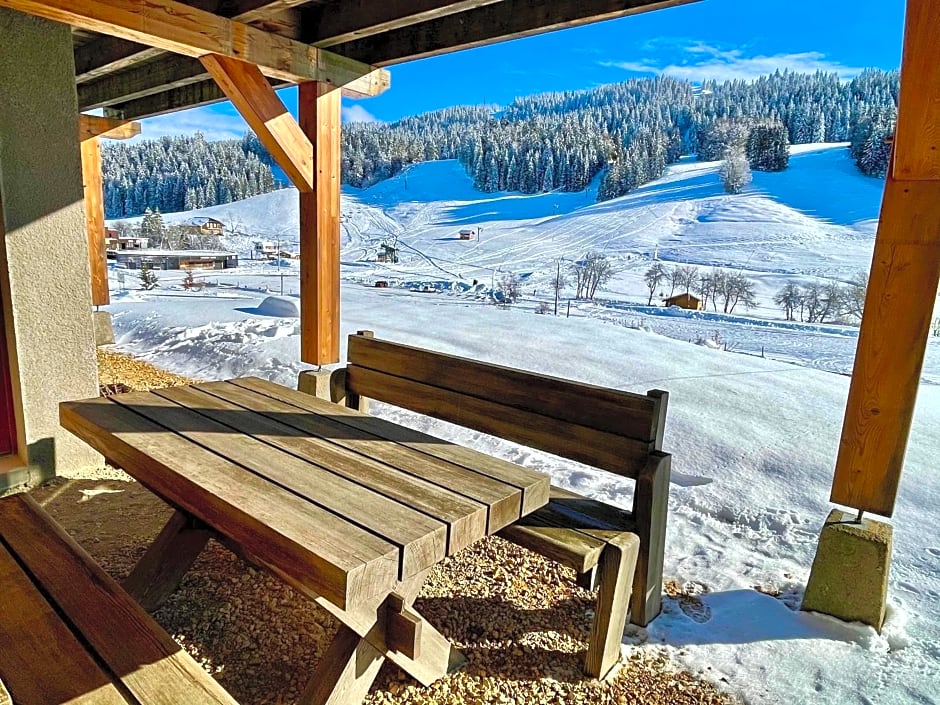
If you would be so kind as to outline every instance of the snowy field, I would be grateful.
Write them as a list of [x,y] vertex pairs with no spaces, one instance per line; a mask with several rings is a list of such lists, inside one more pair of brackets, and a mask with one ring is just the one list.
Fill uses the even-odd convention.
[[[844,148],[832,145],[803,146],[782,174],[757,174],[748,192],[724,196],[713,164],[684,161],[662,179],[619,199],[596,205],[593,194],[480,194],[455,162],[424,163],[367,190],[344,190],[342,335],[367,327],[388,339],[637,392],[660,388],[671,392],[664,449],[674,454],[665,574],[701,597],[701,608],[667,598],[663,615],[646,630],[628,629],[624,648],[663,651],[684,665],[722,684],[749,703],[940,703],[940,528],[933,517],[940,502],[940,478],[934,469],[940,446],[940,337],[930,341],[896,514],[888,616],[883,633],[798,610],[822,523],[830,508],[828,497],[856,341],[854,327],[786,323],[771,296],[785,281],[846,280],[869,264],[882,183],[857,174]],[[180,272],[160,272],[160,289],[142,293],[129,271],[123,289],[112,271],[112,313],[120,347],[174,371],[207,379],[256,374],[292,386],[300,369],[297,318],[264,307],[265,292],[297,293],[296,265],[244,261],[239,270],[206,275],[216,285],[194,295],[182,290]],[[744,271],[758,283],[759,308],[732,316],[649,307],[642,275],[654,255],[663,261]],[[569,462],[378,404],[377,413],[549,473],[558,484],[629,508],[632,484]],[[200,211],[231,225],[224,244],[247,256],[253,239],[297,240],[297,197],[293,189]],[[593,303],[561,301],[561,316],[535,315],[537,304],[553,299],[548,284],[560,259],[577,260],[591,248],[606,253],[620,271]],[[507,310],[490,304],[490,288],[508,270],[522,275],[524,300]],[[382,243],[396,243],[402,255],[398,265],[374,261]],[[480,239],[460,241],[458,230],[483,228]],[[373,288],[379,278],[391,283],[388,289]]]

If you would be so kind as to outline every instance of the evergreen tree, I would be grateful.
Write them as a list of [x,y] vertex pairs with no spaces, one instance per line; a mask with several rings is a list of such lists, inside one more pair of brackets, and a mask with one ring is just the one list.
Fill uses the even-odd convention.
[[787,168],[789,160],[789,142],[786,129],[781,122],[754,125],[747,140],[746,152],[749,165],[753,170],[771,172],[781,171]]

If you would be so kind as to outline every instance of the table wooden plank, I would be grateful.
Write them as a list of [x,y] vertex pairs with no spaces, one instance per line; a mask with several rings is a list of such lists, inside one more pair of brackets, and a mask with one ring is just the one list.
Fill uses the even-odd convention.
[[[73,703],[77,705],[128,705],[113,683],[110,676],[102,670],[21,568],[0,539],[0,592],[3,602],[3,617],[0,621],[0,678],[9,690],[17,705],[46,705],[50,703]],[[0,519],[0,533],[4,528],[4,522]]]
[[302,414],[304,418],[311,416],[293,407],[231,385],[222,388],[232,394],[212,394],[200,387],[177,387],[154,391],[160,396],[172,400],[251,436],[258,440],[310,462],[412,508],[447,525],[447,554],[452,555],[486,535],[487,506],[447,489],[405,474],[387,465],[300,430],[284,422]]
[[112,401],[182,436],[244,468],[259,477],[269,481],[335,514],[399,547],[401,551],[400,578],[408,577],[434,565],[445,557],[447,532],[445,524],[368,488],[335,474],[314,463],[270,446],[253,436],[266,430],[268,422],[265,418],[240,407],[225,404],[193,389],[179,388],[165,398],[154,393],[116,394]]
[[0,522],[3,526],[4,540],[47,594],[50,601],[65,616],[113,675],[117,677],[136,702],[152,705],[236,705],[234,700],[136,603],[118,585],[60,526],[52,524],[43,517],[37,504],[28,496],[23,501],[0,503]]
[[[419,477],[441,487],[445,487],[488,506],[487,531],[491,534],[519,519],[522,512],[523,489],[463,466],[424,453],[396,442],[391,442],[380,434],[349,425],[346,414],[358,413],[295,391],[289,399],[271,396],[270,392],[281,388],[258,379],[266,386],[256,389],[249,387],[255,381],[249,378],[243,386],[240,380],[204,384],[199,387],[214,394],[232,395],[232,388],[282,404],[287,404],[288,408],[305,412],[302,416],[290,419],[289,423],[300,430],[317,435],[345,448],[362,453],[415,477]],[[294,391],[284,388],[284,394]],[[483,463],[488,456],[481,456]]]
[[[464,467],[420,452],[341,422],[344,417],[335,415],[337,405],[324,402],[316,410],[285,402],[230,382],[199,385],[201,389],[233,399],[239,391],[252,396],[241,398],[253,405],[267,400],[293,412],[286,422],[304,433],[319,436],[335,444],[370,457],[409,475],[409,483],[419,478],[440,487],[446,488],[488,506],[487,532],[491,534],[517,520],[521,514],[522,489]],[[305,399],[312,398],[304,393]]]
[[310,395],[283,387],[255,377],[246,377],[230,381],[231,383],[289,403],[294,406],[321,414],[326,414],[330,419],[348,426],[395,442],[403,446],[471,470],[522,490],[523,495],[520,515],[524,516],[547,503],[549,496],[549,479],[547,475],[455,444],[449,443],[420,432],[319,399]]
[[104,398],[60,403],[60,424],[126,470],[164,500],[196,517],[243,546],[255,559],[301,590],[322,595],[341,607],[387,590],[396,583],[399,571],[399,548],[263,479],[109,400]]

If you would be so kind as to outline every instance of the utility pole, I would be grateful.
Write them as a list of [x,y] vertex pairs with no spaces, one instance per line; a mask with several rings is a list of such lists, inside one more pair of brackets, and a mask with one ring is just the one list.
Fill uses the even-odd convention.
[[556,277],[553,283],[555,293],[554,310],[554,315],[557,316],[558,314],[559,291],[560,287],[560,258],[556,264]]

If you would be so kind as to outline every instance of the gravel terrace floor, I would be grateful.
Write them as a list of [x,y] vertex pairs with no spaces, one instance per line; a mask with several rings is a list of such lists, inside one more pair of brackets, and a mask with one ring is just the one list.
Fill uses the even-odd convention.
[[[467,667],[426,689],[386,662],[365,703],[553,703],[722,704],[738,702],[718,685],[681,670],[653,649],[626,648],[626,663],[616,676],[603,683],[583,678],[580,669],[593,610],[592,594],[575,586],[573,572],[500,539],[490,537],[442,563],[433,572],[414,606],[466,654]],[[338,625],[330,615],[276,579],[248,565],[212,541],[177,590],[154,617],[244,705],[294,704]],[[170,508],[117,469],[103,468],[78,478],[59,477],[31,493],[114,577],[124,577],[169,516]],[[122,354],[99,351],[101,384],[124,384],[135,390],[189,382]]]

